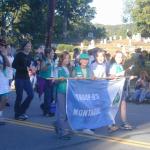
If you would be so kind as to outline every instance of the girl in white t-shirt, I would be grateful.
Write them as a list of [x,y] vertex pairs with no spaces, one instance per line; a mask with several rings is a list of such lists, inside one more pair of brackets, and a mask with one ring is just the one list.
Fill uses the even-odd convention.
[[3,111],[3,110],[6,104],[7,96],[7,95],[9,91],[9,81],[6,74],[6,67],[9,67],[10,66],[9,62],[7,58],[6,46],[7,46],[5,41],[2,39],[0,39],[0,78],[1,82],[0,87],[0,125],[4,125],[5,123],[3,117],[2,119]]

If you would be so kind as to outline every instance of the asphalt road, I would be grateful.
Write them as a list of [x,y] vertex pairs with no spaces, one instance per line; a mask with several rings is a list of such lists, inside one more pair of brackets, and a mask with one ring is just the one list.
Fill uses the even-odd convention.
[[[39,106],[41,102],[36,94],[33,101],[28,111],[29,119],[26,121],[17,121],[13,119],[14,115],[13,108],[14,103],[15,95],[16,94],[12,93],[9,99],[10,107],[7,107],[3,115],[6,117],[6,126],[0,126],[0,150],[134,150],[139,150],[150,149],[150,104],[142,104],[138,105],[133,103],[128,103],[128,119],[131,124],[136,128],[131,131],[118,130],[117,132],[111,134],[107,132],[107,128],[105,127],[96,130],[94,135],[86,135],[81,133],[75,134],[72,137],[70,141],[61,140],[55,135],[54,129],[52,125],[55,119],[54,117],[43,117]],[[117,124],[120,124],[119,114],[117,117]]]

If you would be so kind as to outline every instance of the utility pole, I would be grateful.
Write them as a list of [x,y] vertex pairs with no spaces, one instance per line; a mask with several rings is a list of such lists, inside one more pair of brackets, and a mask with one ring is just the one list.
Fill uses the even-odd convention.
[[51,51],[52,36],[53,34],[54,20],[55,10],[56,4],[56,0],[49,0],[48,3],[48,9],[47,24],[47,33],[45,46],[45,50]]

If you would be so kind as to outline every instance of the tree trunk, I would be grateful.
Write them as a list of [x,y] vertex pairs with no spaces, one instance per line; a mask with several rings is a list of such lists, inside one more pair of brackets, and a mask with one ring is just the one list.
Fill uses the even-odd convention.
[[68,14],[67,10],[68,12],[67,5],[67,0],[64,0],[64,12],[63,19],[64,17],[63,22],[63,41],[66,42],[67,38],[67,26],[68,18]]
[[51,50],[52,36],[53,32],[54,20],[54,15],[56,3],[56,0],[49,0],[48,3],[48,10],[47,25],[47,34],[45,46],[45,50],[49,50],[50,51]]

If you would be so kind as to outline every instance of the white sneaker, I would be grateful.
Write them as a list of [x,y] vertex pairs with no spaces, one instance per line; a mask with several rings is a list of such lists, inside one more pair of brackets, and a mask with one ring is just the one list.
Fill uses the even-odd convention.
[[24,119],[28,119],[29,118],[28,115],[24,114],[22,115],[26,118]]
[[5,125],[5,121],[4,118],[0,117],[0,125]]
[[92,130],[88,129],[83,129],[82,132],[86,134],[92,135],[95,134]]

